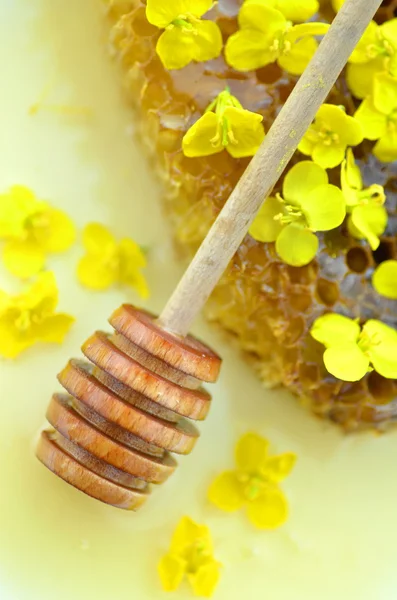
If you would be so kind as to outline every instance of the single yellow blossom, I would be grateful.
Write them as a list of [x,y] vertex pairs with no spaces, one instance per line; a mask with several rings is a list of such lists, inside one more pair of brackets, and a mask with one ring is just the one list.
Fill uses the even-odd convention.
[[208,597],[212,595],[220,577],[221,564],[213,558],[213,549],[210,530],[207,526],[198,524],[186,516],[181,519],[174,532],[169,551],[161,560],[158,566],[158,570],[162,586],[165,591],[175,591],[180,585],[186,575],[195,595],[199,596]]
[[397,159],[397,79],[385,73],[375,75],[373,89],[373,94],[364,100],[359,107],[355,114],[356,120],[361,124],[365,138],[371,140],[378,140],[373,150],[373,154],[382,162],[392,162]]
[[245,506],[249,520],[259,529],[274,529],[280,526],[286,521],[288,514],[288,505],[284,494],[280,488],[279,483],[289,475],[296,461],[296,455],[290,452],[275,456],[268,456],[268,441],[254,433],[247,433],[237,443],[235,456],[236,464],[236,470],[223,472],[214,480],[209,489],[208,494],[209,500],[219,508],[227,512],[233,512]]
[[149,293],[145,278],[140,270],[146,266],[146,259],[141,249],[133,240],[125,238],[117,242],[115,238],[105,226],[97,223],[90,223],[85,228],[83,234],[83,243],[86,250],[86,255],[82,257],[78,265],[77,273],[80,283],[90,289],[101,291],[107,289],[116,283],[123,284],[133,287],[143,298],[147,298]]
[[310,161],[302,161],[293,166],[285,177],[283,185],[283,195],[266,199],[251,227],[249,232],[254,239],[263,242],[276,242],[276,251],[284,262],[293,266],[302,266],[308,264],[316,255],[319,243],[314,231],[327,231],[340,226],[346,215],[346,205],[342,191],[336,186],[329,184],[328,175],[322,167]]
[[344,195],[349,216],[348,221],[348,227],[352,236],[358,239],[367,239],[373,251],[379,247],[380,241],[379,236],[383,234],[386,228],[388,220],[388,215],[384,205],[386,198],[383,186],[376,184],[364,189],[361,173],[359,168],[355,163],[354,156],[352,150],[348,148],[346,158],[342,164],[341,171],[341,187]]
[[353,52],[349,60],[347,71],[347,83],[353,95],[360,99],[363,99],[372,93],[372,88],[375,76],[381,72],[385,72],[393,76],[397,76],[397,19],[392,19],[379,26],[374,20],[369,25],[360,41]]
[[267,0],[266,4],[271,8],[279,10],[287,20],[294,22],[303,22],[309,19],[319,11],[319,4],[318,0]]
[[298,149],[305,155],[311,156],[314,162],[326,169],[335,167],[342,163],[344,159],[347,146],[355,146],[359,144],[363,141],[363,134],[361,125],[355,118],[347,115],[343,107],[329,104],[323,104],[320,108],[313,123],[308,130],[298,146]]
[[301,75],[317,50],[318,44],[314,36],[325,35],[330,25],[322,23],[307,23],[293,26],[279,10],[269,7],[268,0],[246,0],[240,10],[238,18],[239,26],[239,31],[230,36],[226,44],[225,55],[227,63],[238,71],[246,71],[255,70],[277,61],[280,66],[291,74]]
[[372,282],[375,289],[380,295],[390,299],[397,300],[397,260],[387,260],[379,265],[374,272]]
[[213,0],[147,0],[146,13],[147,19],[152,25],[165,30],[161,35],[157,43],[156,51],[166,69],[181,69],[193,61],[202,62],[218,57],[222,51],[223,41],[221,32],[217,24],[208,20],[201,20],[202,16],[209,11],[214,4]]
[[186,156],[191,157],[207,156],[222,152],[225,148],[233,158],[238,158],[252,156],[256,153],[265,136],[265,132],[262,124],[263,116],[244,109],[241,104],[230,92],[228,88],[217,96],[207,109],[204,115],[188,130],[183,139],[183,151]]
[[12,274],[22,278],[27,278],[38,273],[44,267],[46,254],[63,252],[71,246],[75,239],[75,228],[69,217],[62,211],[54,208],[46,202],[37,199],[31,190],[23,186],[15,185],[6,193],[0,195],[0,238],[6,241],[3,251],[3,261],[5,266]]
[[326,370],[340,380],[353,382],[361,380],[373,368],[383,377],[393,379],[397,378],[397,331],[378,320],[368,320],[361,329],[357,321],[338,314],[330,313],[318,318],[311,329],[311,336],[326,347],[323,358]]
[[42,272],[35,281],[23,294],[12,296],[0,290],[0,357],[14,359],[22,352],[38,342],[55,343],[62,343],[75,319],[69,315],[55,312],[58,302],[58,290],[53,272]]

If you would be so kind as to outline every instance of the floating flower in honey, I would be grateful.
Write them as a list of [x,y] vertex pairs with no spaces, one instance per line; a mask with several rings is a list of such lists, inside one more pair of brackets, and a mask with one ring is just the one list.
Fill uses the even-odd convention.
[[158,569],[162,586],[165,591],[176,591],[186,575],[195,595],[206,597],[211,596],[219,580],[221,565],[213,556],[213,549],[210,530],[207,526],[198,524],[186,516],[181,519],[175,530],[172,538],[169,552],[161,559]]
[[55,343],[62,343],[71,326],[74,322],[74,318],[69,315],[55,312],[58,302],[58,291],[54,275],[50,272],[43,272],[38,277],[36,281],[23,293],[19,295],[10,295],[0,290],[0,357],[14,359],[22,352],[38,342]]
[[153,25],[165,30],[161,35],[157,43],[156,51],[166,69],[181,69],[193,61],[201,62],[210,60],[219,56],[222,50],[223,42],[221,31],[216,23],[208,20],[201,20],[201,18],[214,4],[213,0],[147,0],[146,15],[149,22]]
[[225,50],[225,55],[227,63],[238,71],[246,71],[255,70],[277,61],[280,66],[291,74],[298,75],[302,74],[316,51],[318,44],[314,36],[325,35],[330,25],[322,23],[308,23],[293,26],[280,11],[268,6],[267,0],[246,0],[239,12],[238,20],[240,29],[228,39]]
[[397,76],[397,19],[393,19],[380,25],[372,21],[350,57],[347,72],[347,80],[349,88],[356,97],[362,99],[371,94],[374,78],[379,73],[385,71],[390,75]]
[[319,4],[318,0],[265,0],[265,3],[270,7],[278,10],[289,20],[295,22],[303,22],[309,19],[319,11]]
[[363,140],[363,132],[360,123],[353,117],[347,115],[343,107],[327,104],[323,104],[320,108],[313,123],[310,127],[298,146],[298,148],[303,154],[311,156],[313,161],[325,169],[333,168],[341,164],[344,159],[347,147],[359,145]]
[[276,242],[276,251],[284,262],[293,266],[303,266],[309,263],[316,255],[318,248],[318,239],[314,232],[331,230],[341,225],[346,215],[346,205],[342,191],[336,186],[329,184],[328,175],[322,167],[310,161],[303,161],[293,166],[285,177],[283,185],[283,196],[269,197],[263,204],[249,231],[253,238],[262,242]]
[[378,140],[373,150],[374,155],[383,162],[391,162],[397,159],[397,79],[385,73],[375,75],[373,90],[373,94],[362,102],[357,111],[355,117],[360,123],[364,133],[364,137],[370,140]]
[[367,239],[373,251],[379,247],[380,241],[379,236],[383,234],[386,228],[388,220],[388,215],[384,205],[386,198],[383,186],[376,184],[364,189],[361,173],[359,167],[355,164],[354,157],[352,150],[348,149],[346,158],[342,165],[341,172],[341,187],[346,201],[347,211],[349,213],[348,226],[350,232],[352,236],[358,239]]
[[390,299],[397,300],[397,260],[387,260],[379,265],[374,272],[372,282],[375,289],[380,295]]
[[219,508],[227,512],[233,512],[246,506],[248,519],[259,529],[273,529],[279,527],[286,521],[288,514],[288,508],[287,501],[283,492],[278,484],[289,475],[296,461],[296,455],[290,452],[275,456],[268,456],[268,441],[255,433],[247,433],[237,443],[235,456],[236,464],[236,470],[223,472],[214,480],[209,489],[208,494],[209,500]]
[[6,193],[0,195],[0,239],[4,239],[6,243],[3,249],[3,261],[6,267],[12,274],[22,278],[27,278],[38,273],[44,267],[47,254],[66,251],[73,243],[75,239],[75,228],[71,220],[63,211],[54,208],[48,203],[37,199],[32,191],[23,186],[15,185]]
[[148,288],[144,277],[140,270],[146,266],[146,259],[140,247],[131,239],[125,238],[117,242],[115,238],[105,226],[97,223],[91,223],[86,226],[83,233],[83,242],[87,254],[79,261],[77,273],[80,283],[90,289],[101,291],[107,289],[117,283],[131,286],[144,298],[148,297]]
[[191,157],[207,156],[222,152],[225,148],[233,158],[238,158],[252,156],[256,153],[265,136],[262,122],[264,118],[260,115],[244,109],[238,100],[227,89],[221,92],[218,96],[210,105],[203,116],[188,130],[183,139],[183,151],[186,156]]
[[323,358],[326,370],[340,380],[347,381],[360,381],[370,370],[375,369],[383,377],[393,379],[397,378],[397,331],[378,320],[370,320],[361,328],[357,321],[341,315],[330,313],[318,318],[314,323],[311,332],[311,336],[326,347]]

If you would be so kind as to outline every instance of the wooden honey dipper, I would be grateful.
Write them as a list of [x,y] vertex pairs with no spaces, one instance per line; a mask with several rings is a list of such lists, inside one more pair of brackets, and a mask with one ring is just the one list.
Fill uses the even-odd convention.
[[217,354],[187,333],[194,319],[205,303],[239,246],[261,205],[278,180],[380,4],[382,0],[346,0],[312,60],[292,92],[253,159],[222,210],[159,318],[129,305],[121,306],[110,318],[114,334],[97,332],[83,344],[82,351],[89,361],[71,360],[57,378],[68,393],[53,395],[46,416],[53,429],[41,432],[36,454],[40,461],[57,475],[86,494],[119,508],[138,509],[148,497],[149,483],[163,483],[175,469],[176,462],[170,453],[188,454],[193,448],[200,433],[189,420],[204,420],[211,405],[211,396],[201,388],[201,382],[216,382],[222,361]]

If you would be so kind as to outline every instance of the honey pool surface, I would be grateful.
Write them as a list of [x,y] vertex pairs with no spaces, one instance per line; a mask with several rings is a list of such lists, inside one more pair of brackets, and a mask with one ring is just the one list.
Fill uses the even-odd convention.
[[[139,515],[121,512],[89,499],[52,475],[33,456],[34,442],[52,392],[59,389],[55,376],[71,356],[79,356],[79,344],[96,329],[106,328],[106,317],[123,301],[140,302],[134,295],[119,291],[96,295],[86,292],[77,285],[73,271],[82,250],[78,243],[71,252],[48,262],[60,284],[60,309],[73,313],[78,322],[62,347],[35,347],[14,363],[0,362],[0,393],[2,412],[0,423],[0,600],[108,600],[115,597],[137,600],[190,599],[189,588],[169,596],[160,590],[155,563],[166,550],[176,522],[184,513],[211,526],[217,558],[225,565],[214,599],[235,600],[269,597],[273,600],[392,600],[396,598],[395,542],[397,538],[395,456],[397,444],[396,431],[380,436],[369,433],[344,437],[334,426],[309,416],[287,392],[265,391],[251,369],[218,333],[199,321],[193,332],[215,348],[225,360],[220,382],[212,388],[214,404],[194,453],[181,462],[177,471],[167,484],[157,490]],[[1,1],[0,8],[2,91],[0,105],[2,119],[0,184],[3,191],[15,182],[28,185],[39,195],[68,211],[80,227],[94,219],[108,224],[117,235],[130,235],[150,249],[148,276],[153,298],[144,306],[159,311],[182,271],[171,250],[171,234],[161,207],[160,192],[149,162],[142,156],[141,145],[130,138],[133,118],[121,95],[117,69],[107,58],[105,41],[108,34],[97,0],[40,0],[33,5],[22,0]],[[287,524],[279,530],[270,533],[253,531],[243,514],[225,515],[207,504],[204,493],[214,475],[232,466],[233,446],[239,435],[253,429],[270,439],[274,452],[291,450],[298,454],[298,464],[284,486],[292,511]],[[92,115],[64,114],[43,110],[30,117],[28,110],[49,84],[52,89],[47,103],[89,108]],[[18,283],[0,269],[1,288],[18,290]]]

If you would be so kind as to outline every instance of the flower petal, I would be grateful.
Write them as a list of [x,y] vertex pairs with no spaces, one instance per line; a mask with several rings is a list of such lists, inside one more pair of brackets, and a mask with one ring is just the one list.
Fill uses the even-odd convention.
[[286,53],[279,56],[278,61],[279,65],[290,74],[295,75],[301,75],[304,71],[317,50],[318,44],[315,38],[308,36],[294,42],[290,50]]
[[168,592],[177,590],[183,579],[187,566],[187,562],[178,556],[171,553],[163,556],[158,565],[158,571],[162,587],[164,591]]
[[242,109],[233,107],[229,107],[225,109],[223,116],[234,138],[228,142],[227,150],[232,157],[237,158],[253,156],[259,148],[265,137],[265,132],[262,124],[263,118],[261,115]]
[[3,250],[3,263],[7,270],[14,275],[21,278],[28,278],[38,273],[44,267],[45,261],[45,255],[39,244],[33,240],[20,241],[16,240],[7,242]]
[[278,33],[286,31],[287,25],[287,20],[279,10],[269,6],[264,2],[260,0],[245,0],[239,11],[238,20],[240,29],[255,30],[262,32],[266,37],[265,44],[271,42]]
[[79,261],[77,269],[77,276],[80,284],[89,289],[100,291],[107,289],[117,281],[117,271],[110,266],[107,262],[102,262],[100,258],[90,255],[86,255]]
[[309,139],[308,135],[305,135],[300,141],[298,146],[298,150],[303,154],[307,156],[311,156],[314,150],[315,144],[312,140]]
[[221,125],[219,119],[215,113],[211,112],[207,112],[195,123],[190,128],[186,133],[183,139],[183,151],[186,157],[190,157],[209,156],[220,152],[225,148],[222,144],[222,138]]
[[338,187],[329,184],[319,186],[311,191],[301,200],[300,205],[306,218],[309,228],[313,231],[329,231],[339,226],[343,222],[346,215],[346,205],[343,193]]
[[247,515],[252,524],[259,529],[274,529],[280,527],[286,520],[288,516],[288,507],[286,499],[282,491],[276,487],[267,489],[264,495],[249,503],[247,507]]
[[392,44],[393,48],[396,48],[397,42],[396,44],[397,36],[397,18],[396,18],[385,21],[379,28],[382,35],[387,38],[388,41]]
[[300,0],[275,0],[275,6],[286,18],[288,20],[295,22],[303,22],[309,19],[319,11],[319,4],[318,0],[305,0],[305,3]]
[[360,327],[357,321],[336,313],[328,313],[316,319],[311,329],[310,333],[313,338],[327,347],[331,347],[340,344],[341,340],[347,342],[356,343],[360,334]]
[[385,378],[397,379],[397,331],[384,323],[376,320],[368,320],[363,327],[362,334],[364,338],[368,336],[372,342],[368,351],[370,359],[376,371]]
[[330,25],[327,23],[315,22],[311,22],[298,25],[295,25],[286,32],[286,40],[294,44],[297,40],[305,38],[304,37],[313,39],[314,36],[318,36],[325,35],[329,29]]
[[207,526],[199,524],[194,521],[188,516],[183,516],[176,527],[172,537],[170,548],[170,553],[176,555],[181,554],[193,543],[199,540],[202,542],[203,548],[207,553],[212,553],[212,543],[210,530]]
[[325,169],[330,169],[335,167],[342,163],[343,159],[344,159],[346,146],[344,145],[332,145],[328,146],[322,143],[319,143],[315,145],[312,156],[313,161]]
[[346,158],[343,162],[341,168],[341,188],[346,202],[346,206],[350,208],[351,207],[357,206],[360,200],[358,193],[363,189],[363,183],[360,169],[356,164],[352,150],[349,147],[346,154]]
[[164,31],[161,35],[157,42],[156,51],[166,70],[175,70],[182,69],[194,60],[196,49],[193,30],[187,32],[178,27],[174,27]]
[[373,153],[380,161],[385,162],[394,162],[397,158],[397,122],[392,129],[388,129],[384,135],[379,140],[373,149]]
[[284,227],[280,220],[274,219],[283,213],[284,209],[283,204],[275,197],[268,197],[262,205],[249,230],[249,234],[256,240],[262,242],[274,242]]
[[315,258],[319,244],[317,236],[309,230],[293,224],[290,224],[283,229],[276,241],[276,250],[282,260],[287,264],[294,266],[303,266],[308,264]]
[[116,249],[116,242],[114,237],[104,225],[97,223],[90,223],[84,228],[83,235],[83,243],[84,247],[89,254],[103,256],[108,254]]
[[188,574],[188,579],[195,595],[205,597],[211,597],[219,581],[221,568],[221,564],[214,559],[206,561],[206,562],[198,568],[196,572]]
[[237,479],[236,474],[232,471],[226,471],[217,476],[210,486],[208,492],[208,499],[216,506],[220,509],[226,512],[233,512],[242,507],[245,503],[245,498],[241,489],[240,483]]
[[377,111],[385,115],[390,115],[397,107],[397,79],[385,72],[383,72],[376,75],[374,79],[373,96],[373,105]]
[[35,337],[38,340],[49,343],[56,343],[61,344],[69,331],[75,320],[72,316],[65,314],[56,314],[48,317],[41,323],[32,327],[32,333]]
[[265,467],[262,472],[268,479],[274,483],[277,483],[283,480],[289,475],[293,468],[296,462],[296,456],[293,452],[289,452],[277,456],[273,456],[267,459]]
[[387,117],[378,111],[376,109],[371,98],[366,98],[360,105],[355,114],[355,118],[361,124],[365,138],[371,140],[375,140],[384,136],[387,130]]
[[26,349],[35,344],[36,340],[31,334],[23,335],[14,327],[15,326],[4,318],[0,320],[0,356],[7,359],[15,359]]
[[354,207],[348,221],[348,228],[351,235],[357,239],[367,239],[370,245],[372,250],[376,250],[379,246],[380,242],[379,236],[383,234],[386,228],[388,220],[388,214],[384,206],[370,204]]
[[328,184],[329,179],[327,173],[323,168],[311,161],[301,161],[294,165],[286,174],[283,185],[283,197],[290,203],[296,205],[300,205],[300,200],[304,200],[307,194],[319,187]]
[[262,32],[251,29],[242,29],[229,37],[225,47],[225,57],[228,64],[235,69],[242,72],[258,69],[274,62],[277,58],[279,53],[275,50],[270,50],[271,41]]
[[372,283],[377,292],[381,295],[390,299],[397,300],[397,260],[387,260],[378,266],[373,275]]
[[372,94],[373,83],[375,75],[384,69],[384,59],[381,57],[362,64],[348,64],[346,74],[347,83],[350,90],[355,97],[359,99],[364,99]]
[[241,437],[236,445],[235,456],[236,464],[239,470],[249,472],[254,472],[266,465],[268,457],[268,450],[269,444],[267,440],[261,436],[253,432],[249,432]]
[[361,350],[356,343],[350,342],[345,342],[327,349],[324,354],[324,363],[327,371],[335,377],[344,381],[352,382],[361,380],[370,369],[369,364],[369,360]]
[[174,20],[190,14],[196,17],[200,17],[210,10],[213,4],[213,0],[167,0],[166,2],[163,0],[147,0],[146,15],[147,18],[150,23],[160,28],[164,28],[171,24]]
[[199,21],[195,26],[193,60],[200,62],[204,62],[218,57],[221,53],[223,45],[223,40],[221,31],[218,25],[211,21]]
[[63,252],[70,248],[74,242],[76,237],[76,232],[74,224],[67,214],[60,210],[50,208],[45,212],[44,217],[48,222],[44,228],[38,228],[35,232],[35,236],[45,252],[52,253]]

